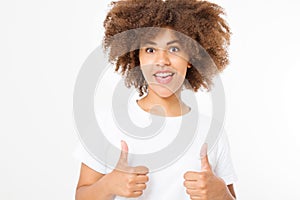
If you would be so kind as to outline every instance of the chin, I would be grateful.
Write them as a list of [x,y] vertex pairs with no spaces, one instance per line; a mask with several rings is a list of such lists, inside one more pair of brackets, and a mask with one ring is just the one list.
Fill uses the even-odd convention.
[[160,86],[154,85],[156,86],[152,86],[151,88],[153,92],[157,94],[157,96],[161,97],[162,98],[167,98],[175,94],[176,90],[175,92],[170,90],[170,89]]
[[160,92],[156,94],[158,94],[158,96],[160,96],[162,98],[167,98],[173,95],[175,93],[167,92]]

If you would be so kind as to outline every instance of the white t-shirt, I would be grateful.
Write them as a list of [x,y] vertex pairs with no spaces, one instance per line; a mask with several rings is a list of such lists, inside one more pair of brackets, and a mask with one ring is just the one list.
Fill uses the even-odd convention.
[[[181,155],[172,155],[172,151],[169,156],[175,158],[170,162],[164,163],[165,160],[169,160],[165,153],[161,158],[158,153],[155,160],[147,159],[147,155],[157,153],[174,144],[174,142],[182,125],[184,118],[192,114],[192,111],[180,117],[166,117],[163,127],[158,131],[158,133],[143,139],[124,134],[117,125],[112,114],[112,110],[103,108],[102,112],[97,113],[98,122],[106,138],[110,142],[111,147],[120,149],[120,141],[123,140],[128,144],[129,151],[128,160],[128,165],[133,166],[144,165],[148,167],[145,163],[149,165],[155,163],[150,170],[148,175],[149,179],[146,190],[144,190],[143,195],[138,198],[132,198],[130,199],[149,200],[165,200],[176,199],[181,200],[189,198],[183,185],[184,180],[183,176],[188,171],[201,171],[200,151],[201,147],[205,140],[210,124],[211,120],[207,117],[203,115],[199,115],[197,129],[189,143],[181,153]],[[237,179],[234,170],[231,159],[229,145],[226,134],[223,130],[219,135],[218,139],[208,155],[210,164],[215,174],[224,180],[227,185],[234,183]],[[109,150],[105,150],[108,154],[107,159],[99,161],[98,157],[89,153],[82,145],[79,145],[74,154],[77,159],[99,173],[106,174],[112,171],[117,161],[116,158],[112,163],[109,154]],[[140,108],[133,97],[129,104],[128,111],[130,120],[139,127],[147,127],[152,121],[151,115]],[[116,197],[117,200],[128,199],[121,197]],[[135,159],[135,155],[140,155],[139,159]]]

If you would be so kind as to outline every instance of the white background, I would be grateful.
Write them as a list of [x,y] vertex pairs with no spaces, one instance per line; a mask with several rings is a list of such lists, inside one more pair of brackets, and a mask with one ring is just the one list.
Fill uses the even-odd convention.
[[[0,162],[0,199],[7,200],[30,199],[34,200],[73,199],[79,172],[79,163],[73,159],[72,153],[78,141],[74,126],[72,110],[72,93],[77,74],[86,57],[101,43],[103,33],[102,22],[106,13],[108,1],[50,0],[0,1]],[[298,154],[300,150],[299,107],[300,63],[298,56],[300,43],[299,14],[300,3],[296,0],[281,1],[277,0],[227,1],[215,1],[226,9],[233,35],[230,49],[231,63],[222,75],[226,96],[227,113],[226,128],[229,134],[234,162],[239,179],[235,187],[239,198],[245,200],[259,199],[263,200],[300,199],[299,181],[300,175],[300,163]]]

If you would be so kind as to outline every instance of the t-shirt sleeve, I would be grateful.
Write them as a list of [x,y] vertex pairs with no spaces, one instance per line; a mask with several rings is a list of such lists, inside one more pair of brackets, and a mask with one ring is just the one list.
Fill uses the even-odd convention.
[[90,154],[81,144],[78,144],[74,152],[73,153],[74,158],[83,163],[92,169],[100,173],[105,174],[106,174],[106,166],[99,162],[91,155]]
[[217,148],[217,154],[218,156],[216,166],[214,170],[217,176],[223,179],[226,184],[227,185],[232,184],[237,181],[237,176],[234,169],[233,165],[230,151],[230,147],[227,135],[225,131],[224,131],[220,137]]

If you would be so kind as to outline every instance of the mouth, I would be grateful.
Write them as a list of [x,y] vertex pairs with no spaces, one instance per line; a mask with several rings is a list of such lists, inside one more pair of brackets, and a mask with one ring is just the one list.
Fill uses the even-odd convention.
[[154,76],[156,81],[161,84],[167,84],[171,82],[175,73],[174,72],[166,71],[159,71],[154,74],[152,75]]

